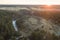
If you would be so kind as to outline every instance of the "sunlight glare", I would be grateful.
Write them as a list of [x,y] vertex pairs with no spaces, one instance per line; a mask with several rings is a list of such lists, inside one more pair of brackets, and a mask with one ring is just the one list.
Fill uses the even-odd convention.
[[46,4],[47,6],[51,6],[51,4]]

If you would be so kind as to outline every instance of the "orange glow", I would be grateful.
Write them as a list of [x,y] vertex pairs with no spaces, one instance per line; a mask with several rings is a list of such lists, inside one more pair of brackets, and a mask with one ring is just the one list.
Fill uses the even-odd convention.
[[54,6],[49,4],[44,4],[46,5],[39,6],[42,10],[49,11],[53,11],[54,10]]
[[46,9],[52,9],[52,5],[48,4],[45,6],[43,7]]

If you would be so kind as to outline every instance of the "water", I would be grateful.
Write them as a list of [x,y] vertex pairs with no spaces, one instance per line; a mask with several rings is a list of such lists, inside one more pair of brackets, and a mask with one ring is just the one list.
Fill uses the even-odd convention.
[[18,31],[18,29],[16,25],[16,20],[13,20],[12,23],[15,30],[16,31]]
[[[13,28],[14,26],[15,31],[18,31],[18,29],[16,25],[16,20],[12,20]],[[16,37],[16,40],[20,39],[17,37]]]

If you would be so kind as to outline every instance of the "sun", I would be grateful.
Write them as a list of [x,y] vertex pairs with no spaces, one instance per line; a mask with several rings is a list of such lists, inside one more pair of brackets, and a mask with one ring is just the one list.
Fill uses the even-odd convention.
[[51,4],[46,4],[47,6],[51,6]]
[[52,9],[52,5],[50,4],[45,4],[44,8],[49,10]]

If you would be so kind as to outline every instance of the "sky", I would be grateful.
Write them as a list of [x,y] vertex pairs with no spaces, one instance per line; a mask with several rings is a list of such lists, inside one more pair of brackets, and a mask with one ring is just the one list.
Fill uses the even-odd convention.
[[60,5],[60,0],[0,0],[0,4],[5,4],[10,5],[8,4],[13,4],[18,5],[16,4],[23,5],[38,5],[42,4],[45,5],[43,4],[50,5],[56,5],[54,4]]

